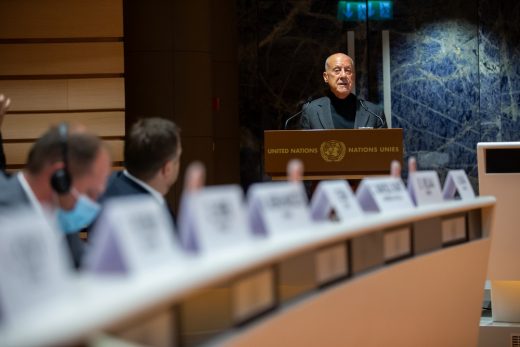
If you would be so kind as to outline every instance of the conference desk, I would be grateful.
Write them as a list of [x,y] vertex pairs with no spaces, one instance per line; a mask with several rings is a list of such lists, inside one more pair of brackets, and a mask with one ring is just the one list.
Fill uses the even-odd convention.
[[69,294],[36,307],[19,320],[0,327],[0,346],[48,346],[86,343],[100,332],[152,345],[193,345],[200,344],[237,346],[308,345],[374,346],[378,345],[423,346],[469,346],[477,344],[481,305],[486,272],[495,199],[491,197],[478,197],[472,200],[453,201],[389,213],[369,214],[363,218],[342,223],[317,223],[307,229],[261,238],[243,246],[208,255],[194,255],[181,262],[169,262],[138,275],[120,275],[78,274],[72,282]]

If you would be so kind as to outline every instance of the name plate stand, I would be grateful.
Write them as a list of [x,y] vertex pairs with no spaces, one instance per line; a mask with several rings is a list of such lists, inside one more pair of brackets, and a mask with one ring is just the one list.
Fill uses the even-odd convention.
[[271,234],[278,234],[296,230],[300,228],[308,227],[312,222],[309,209],[307,204],[308,200],[302,182],[272,182],[270,183],[261,183],[252,185],[248,192],[248,210],[250,222],[255,233],[263,235]]
[[417,171],[409,174],[408,181],[408,188],[410,195],[417,206],[422,206],[432,204],[441,203],[443,200],[439,178],[437,172],[433,171]]
[[187,249],[208,253],[209,252],[219,251],[223,249],[252,241],[252,234],[247,220],[243,194],[241,188],[235,184],[226,186],[219,186],[207,187],[194,192],[189,192],[183,198],[179,222],[179,231],[184,244]]
[[336,180],[332,181],[321,181],[318,185],[312,197],[310,208],[313,219],[318,220],[336,219],[341,221],[345,221],[350,219],[357,218],[363,215],[363,211],[359,205],[357,200],[348,183],[343,180]]
[[173,225],[165,207],[160,205],[152,196],[137,195],[128,197],[115,198],[107,201],[103,212],[93,231],[92,245],[85,261],[85,268],[90,271],[103,273],[107,272],[120,273],[140,273],[173,261],[180,261],[186,257],[174,237]]
[[446,178],[443,190],[443,196],[445,200],[453,199],[457,192],[462,200],[475,199],[475,194],[473,188],[464,170],[450,170]]
[[356,192],[356,195],[359,202],[364,211],[375,212],[385,212],[414,208],[414,205],[401,179],[396,177],[384,176],[386,177],[371,178],[367,178],[362,181]]
[[0,215],[0,223],[1,227],[0,240],[0,323],[9,323],[22,322],[24,314],[43,305],[48,305],[60,299],[69,298],[69,294],[73,292],[71,288],[71,279],[72,273],[70,261],[67,257],[63,241],[59,234],[43,216],[30,209],[21,209]]

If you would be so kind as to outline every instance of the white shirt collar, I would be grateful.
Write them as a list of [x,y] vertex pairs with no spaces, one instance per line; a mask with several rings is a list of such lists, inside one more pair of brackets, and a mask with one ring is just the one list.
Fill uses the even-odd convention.
[[123,174],[131,180],[140,186],[152,195],[161,205],[165,205],[165,200],[162,194],[146,183],[131,174],[126,170],[125,171],[124,169]]
[[17,173],[17,178],[24,192],[28,198],[31,206],[37,213],[43,216],[48,219],[51,212],[50,205],[48,208],[44,208],[35,195],[30,186],[23,173],[21,171]]

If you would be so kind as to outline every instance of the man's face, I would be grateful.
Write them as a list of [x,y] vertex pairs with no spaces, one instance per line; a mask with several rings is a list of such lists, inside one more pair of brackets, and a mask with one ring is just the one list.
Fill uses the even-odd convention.
[[108,177],[111,171],[111,159],[107,149],[103,148],[102,147],[93,163],[91,170],[87,173],[78,178],[74,178],[73,185],[76,190],[79,194],[83,194],[90,198],[91,200],[96,201],[105,190]]
[[346,54],[334,54],[327,59],[326,70],[323,74],[324,81],[328,84],[331,91],[334,95],[340,99],[344,99],[351,93],[353,86],[353,82],[355,79],[355,73],[352,61]]

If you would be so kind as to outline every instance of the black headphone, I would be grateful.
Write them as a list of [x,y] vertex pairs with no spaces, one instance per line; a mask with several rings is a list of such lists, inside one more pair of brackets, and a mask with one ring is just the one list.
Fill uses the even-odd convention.
[[68,132],[68,127],[67,123],[59,123],[58,130],[59,136],[62,155],[62,159],[65,166],[52,174],[50,183],[53,190],[60,195],[66,194],[70,191],[72,184],[72,178],[68,169],[68,148],[67,144]]

